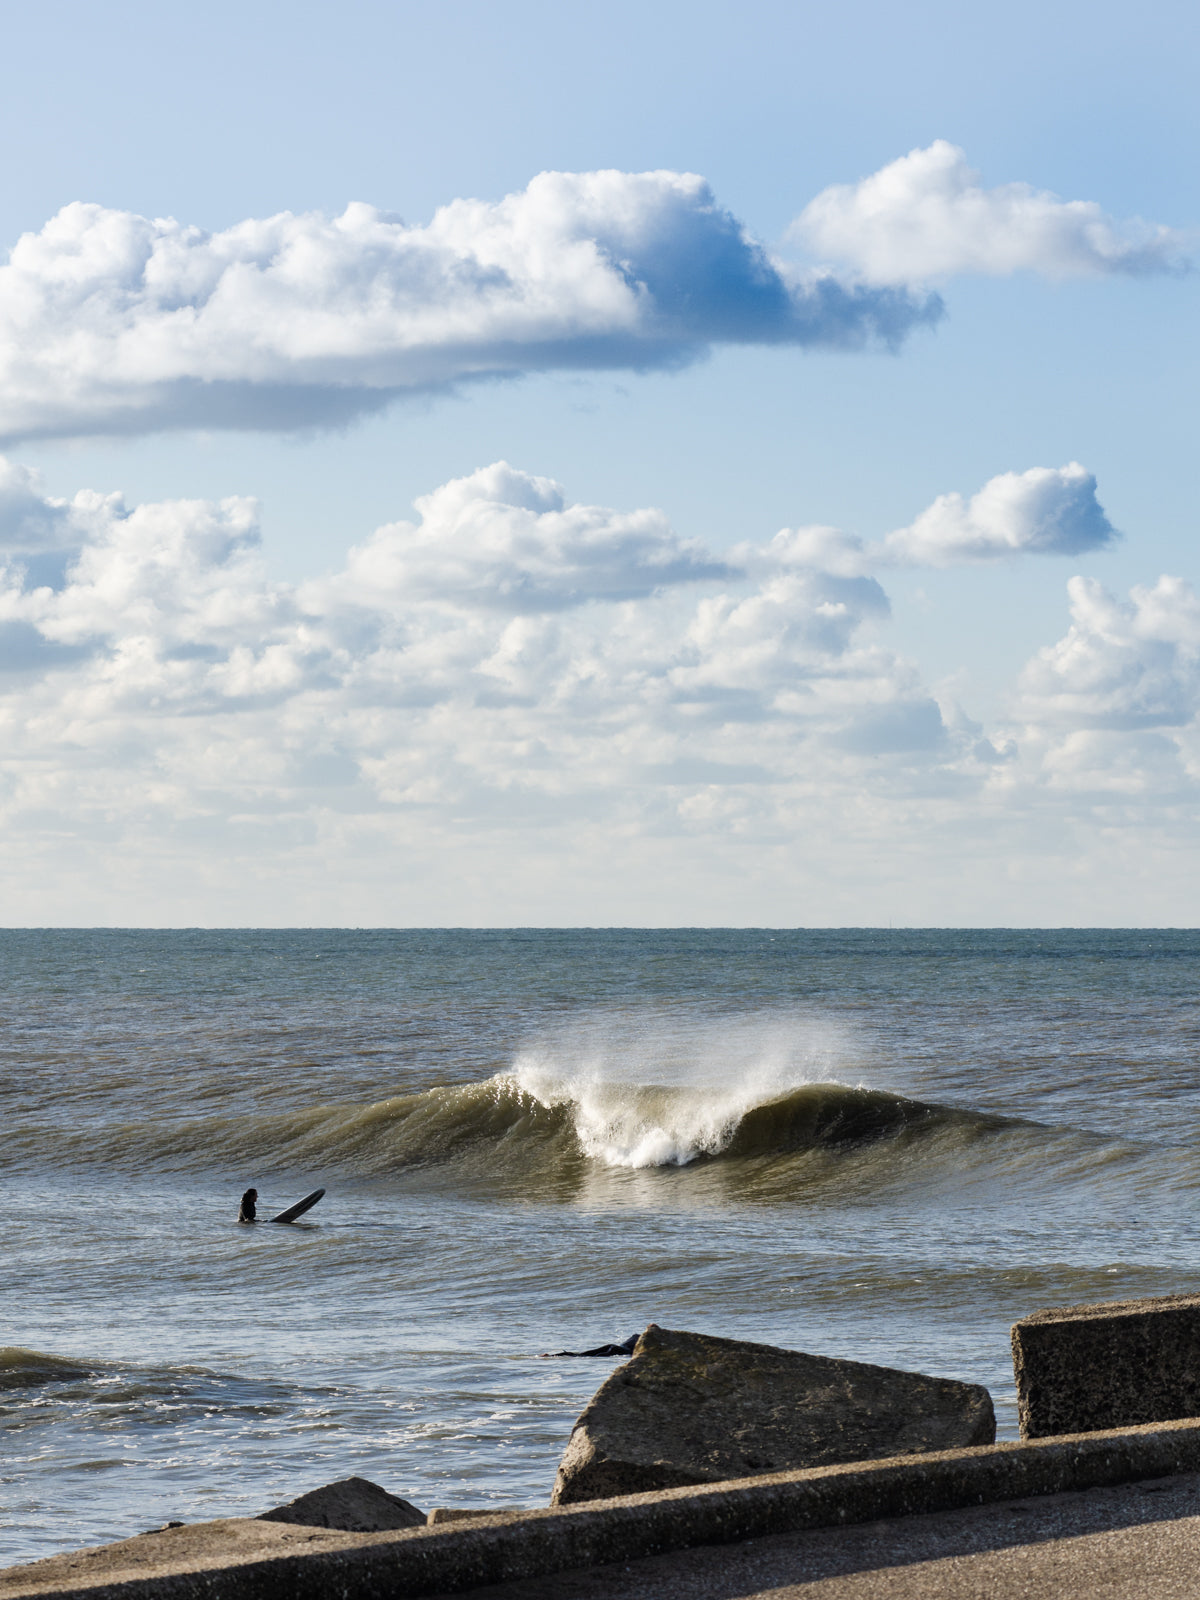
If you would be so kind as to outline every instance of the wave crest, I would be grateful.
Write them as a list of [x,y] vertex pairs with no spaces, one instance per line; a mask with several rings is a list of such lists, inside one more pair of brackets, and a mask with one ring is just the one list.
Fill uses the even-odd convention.
[[88,1378],[93,1375],[94,1369],[72,1360],[27,1348],[0,1346],[0,1392],[36,1387],[53,1382],[69,1382]]
[[633,1169],[682,1167],[701,1162],[794,1155],[809,1150],[863,1144],[954,1124],[976,1131],[1001,1126],[1003,1119],[935,1106],[876,1089],[820,1082],[783,1090],[740,1083],[721,1088],[554,1078],[541,1069],[526,1068],[462,1086],[446,1086],[360,1105],[312,1107],[250,1118],[208,1117],[165,1122],[120,1123],[82,1130],[14,1129],[8,1157],[73,1166],[180,1171],[235,1167],[244,1171],[341,1172],[365,1176],[464,1162],[480,1170],[576,1174],[589,1166]]
[[[228,1104],[204,1115],[11,1126],[6,1132],[4,1164],[143,1171],[223,1173],[222,1183],[280,1173],[324,1183],[340,1175],[370,1179],[443,1169],[451,1182],[520,1194],[567,1195],[606,1173],[707,1167],[739,1186],[759,1172],[782,1193],[830,1176],[829,1156],[950,1129],[957,1148],[1004,1120],[940,1106],[853,1082],[863,1070],[863,1051],[846,1024],[807,1012],[722,1015],[651,1007],[567,1017],[516,1056],[509,1068],[479,1082],[432,1087],[359,1104],[323,1104],[237,1116]],[[926,1139],[923,1147],[934,1161],[941,1146]]]
[[764,1091],[751,1085],[735,1085],[725,1090],[602,1082],[558,1083],[531,1069],[513,1077],[511,1093],[532,1095],[541,1105],[568,1118],[583,1155],[608,1167],[642,1168],[687,1165],[706,1159],[783,1155],[817,1147],[872,1142],[895,1133],[952,1121],[989,1121],[877,1090],[834,1084],[807,1084],[781,1092]]

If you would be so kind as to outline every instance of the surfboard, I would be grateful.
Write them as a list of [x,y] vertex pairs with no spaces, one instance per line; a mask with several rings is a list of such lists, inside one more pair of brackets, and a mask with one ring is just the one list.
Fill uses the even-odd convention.
[[284,1224],[293,1222],[318,1203],[326,1192],[324,1188],[320,1188],[308,1195],[284,1211],[268,1220],[272,1223]]

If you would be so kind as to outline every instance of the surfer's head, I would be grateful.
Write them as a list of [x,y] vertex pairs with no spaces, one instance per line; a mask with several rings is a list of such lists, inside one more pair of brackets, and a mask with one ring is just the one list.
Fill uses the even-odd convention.
[[241,1200],[238,1218],[239,1222],[254,1222],[256,1218],[256,1204],[258,1192],[256,1188],[249,1188],[244,1193]]

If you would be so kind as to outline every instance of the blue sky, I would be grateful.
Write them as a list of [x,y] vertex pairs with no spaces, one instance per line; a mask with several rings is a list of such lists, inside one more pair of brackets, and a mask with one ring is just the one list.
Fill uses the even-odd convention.
[[12,256],[0,294],[0,525],[0,788],[5,922],[178,924],[1193,923],[1200,663],[1191,461],[1196,430],[1197,20],[1194,7],[1045,6],[497,5],[83,5],[8,9],[0,104],[6,163],[0,230]]

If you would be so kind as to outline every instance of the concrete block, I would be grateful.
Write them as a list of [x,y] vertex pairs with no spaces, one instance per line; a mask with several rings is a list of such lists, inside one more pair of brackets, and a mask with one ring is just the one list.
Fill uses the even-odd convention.
[[1200,1296],[1182,1295],[1049,1309],[1038,1312],[1012,1326],[1012,1344],[1021,1437],[1031,1439],[1112,1429],[1200,1416]]
[[996,1434],[993,1408],[987,1389],[946,1379],[699,1334],[666,1330],[652,1324],[638,1340],[632,1360],[615,1370],[579,1418],[559,1468],[551,1504],[561,1505],[787,1470],[992,1443]]

